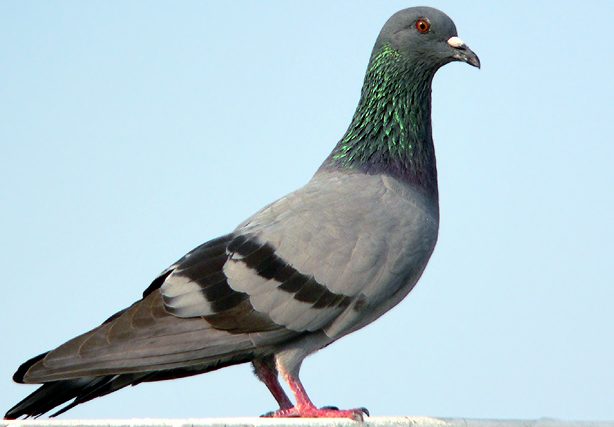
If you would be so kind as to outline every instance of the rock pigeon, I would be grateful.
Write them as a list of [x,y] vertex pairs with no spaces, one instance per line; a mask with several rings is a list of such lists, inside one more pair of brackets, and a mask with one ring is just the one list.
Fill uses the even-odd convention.
[[[200,245],[161,273],[144,292],[142,299],[107,319],[102,325],[22,364],[12,378],[18,383],[43,385],[6,413],[6,419],[39,416],[67,402],[52,417],[84,402],[139,383],[173,379],[204,373],[235,364],[252,362],[256,376],[267,386],[281,408],[264,415],[271,417],[344,417],[360,420],[369,413],[363,408],[342,410],[332,407],[317,408],[310,400],[298,377],[303,358],[374,321],[402,300],[411,291],[424,270],[437,242],[439,217],[437,175],[431,125],[431,86],[434,75],[442,65],[458,60],[480,68],[479,59],[458,36],[453,21],[441,11],[424,6],[399,11],[387,21],[377,39],[368,66],[359,103],[347,131],[307,185],[274,202],[247,219],[232,232]],[[294,394],[296,404],[286,395],[278,380],[279,373]]]

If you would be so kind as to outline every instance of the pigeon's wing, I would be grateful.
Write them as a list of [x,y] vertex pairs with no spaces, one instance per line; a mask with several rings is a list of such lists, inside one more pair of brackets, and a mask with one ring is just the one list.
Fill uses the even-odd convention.
[[[225,279],[230,290],[238,292],[256,311],[275,324],[299,333],[323,330],[332,338],[337,338],[363,322],[372,320],[388,309],[408,292],[422,272],[435,245],[438,217],[436,203],[395,180],[384,176],[328,172],[317,174],[306,186],[268,206],[239,226],[232,235],[220,278]],[[202,290],[209,286],[200,273],[177,269],[160,286],[167,306],[176,317],[209,316],[238,304],[237,295],[231,293],[215,295]]]
[[[227,286],[222,268],[227,257],[226,248],[233,237],[229,235],[211,241],[198,247],[161,274],[144,293],[144,298],[110,318],[99,327],[73,339],[38,359],[27,362],[15,377],[18,382],[33,383],[116,374],[175,370],[181,368],[190,368],[196,374],[232,364],[249,361],[272,345],[296,336],[296,332],[288,330],[255,311],[244,294],[232,290]],[[200,283],[207,283],[201,290],[204,296],[209,297],[208,303],[217,309],[217,313],[188,318],[177,317],[173,313],[173,308],[165,305],[165,298],[158,288],[166,281],[174,283],[185,283],[183,273],[187,271],[200,278]]]

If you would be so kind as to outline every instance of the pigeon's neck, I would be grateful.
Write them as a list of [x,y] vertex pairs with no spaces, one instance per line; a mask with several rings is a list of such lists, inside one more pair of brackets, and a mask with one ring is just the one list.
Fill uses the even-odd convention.
[[384,46],[372,56],[365,79],[360,101],[348,130],[324,163],[321,169],[358,170],[371,174],[382,173],[392,176],[404,182],[415,184],[430,194],[437,196],[437,184],[436,163],[431,128],[431,85],[434,71],[418,66],[409,66],[403,62],[399,54],[391,48]]

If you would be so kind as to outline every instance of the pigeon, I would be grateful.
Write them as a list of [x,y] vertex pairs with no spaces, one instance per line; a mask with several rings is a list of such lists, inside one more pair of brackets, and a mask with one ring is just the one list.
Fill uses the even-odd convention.
[[[413,7],[396,12],[385,24],[374,45],[357,109],[345,134],[306,185],[261,209],[231,232],[200,245],[163,271],[144,291],[142,299],[108,318],[102,325],[22,364],[13,376],[14,382],[43,385],[8,411],[4,418],[37,417],[64,404],[52,417],[80,404],[131,385],[191,376],[242,363],[252,363],[255,374],[272,393],[280,408],[264,415],[270,417],[327,417],[360,420],[369,412],[364,408],[343,410],[332,406],[317,408],[309,398],[298,376],[304,358],[377,319],[398,303],[412,290],[425,268],[437,242],[439,217],[437,175],[431,123],[431,86],[437,69],[456,60],[480,68],[478,56],[458,37],[454,22],[440,10],[427,7]],[[279,384],[280,375],[295,396],[294,404]]]

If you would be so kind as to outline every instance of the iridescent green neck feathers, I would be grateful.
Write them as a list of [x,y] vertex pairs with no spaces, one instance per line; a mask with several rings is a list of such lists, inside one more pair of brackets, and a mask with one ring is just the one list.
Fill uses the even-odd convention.
[[371,174],[380,173],[388,174],[403,181],[415,184],[432,194],[437,195],[437,184],[435,156],[431,133],[431,82],[435,71],[429,67],[406,63],[400,54],[385,44],[373,54],[366,75],[359,104],[348,130],[324,163],[321,169],[356,170]]

